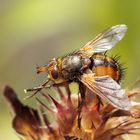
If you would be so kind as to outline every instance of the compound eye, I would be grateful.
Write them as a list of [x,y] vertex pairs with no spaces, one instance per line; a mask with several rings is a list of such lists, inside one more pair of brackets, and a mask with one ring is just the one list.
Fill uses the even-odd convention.
[[53,79],[57,79],[59,75],[57,67],[53,67],[55,68],[51,70],[51,74]]

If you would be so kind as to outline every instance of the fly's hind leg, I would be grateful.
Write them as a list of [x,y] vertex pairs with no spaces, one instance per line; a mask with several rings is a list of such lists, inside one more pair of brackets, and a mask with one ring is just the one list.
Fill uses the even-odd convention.
[[80,81],[79,86],[79,93],[78,94],[80,93],[81,98],[79,99],[79,94],[78,96],[78,127],[80,130],[81,126],[81,114],[82,106],[84,105],[85,99],[85,94],[86,88]]
[[97,94],[97,96],[98,104],[97,102],[98,106],[98,111],[100,111],[101,104],[103,107],[103,103],[101,97],[100,98]]

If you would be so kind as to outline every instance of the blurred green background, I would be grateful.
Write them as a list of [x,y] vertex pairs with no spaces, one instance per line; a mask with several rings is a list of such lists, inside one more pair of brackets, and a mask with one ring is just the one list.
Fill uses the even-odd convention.
[[[11,86],[17,91],[19,97],[25,104],[32,105],[36,103],[32,99],[23,101],[23,99],[26,95],[23,91],[24,88],[28,88],[38,84],[45,80],[46,76],[45,74],[41,75],[36,75],[36,65],[45,65],[51,58],[63,55],[78,48],[86,43],[106,28],[114,25],[123,23],[128,26],[128,31],[124,39],[113,49],[108,54],[119,54],[121,57],[120,61],[124,64],[127,69],[126,75],[122,85],[127,86],[139,78],[140,72],[140,4],[140,0],[127,1],[129,0],[69,0],[71,1],[63,0],[0,0],[0,73],[0,91],[2,94],[2,89],[5,83]],[[14,131],[11,127],[11,117],[8,108],[4,102],[3,98],[0,98],[0,139],[9,140],[18,140],[18,137],[16,136]]]

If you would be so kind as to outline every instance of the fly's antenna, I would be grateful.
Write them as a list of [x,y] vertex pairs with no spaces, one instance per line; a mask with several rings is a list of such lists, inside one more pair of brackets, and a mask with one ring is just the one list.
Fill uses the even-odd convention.
[[37,66],[36,68],[37,74],[44,72],[47,72],[48,70],[49,69],[45,66]]

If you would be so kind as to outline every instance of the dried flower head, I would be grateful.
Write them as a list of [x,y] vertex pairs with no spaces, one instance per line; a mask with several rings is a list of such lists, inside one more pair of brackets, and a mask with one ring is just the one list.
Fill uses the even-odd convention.
[[[23,105],[19,100],[15,92],[9,86],[5,86],[4,91],[4,96],[10,105],[13,116],[12,126],[22,139],[27,140],[105,140],[124,139],[121,135],[128,134],[136,134],[136,129],[140,129],[139,124],[138,126],[140,114],[140,107],[139,103],[134,102],[130,101],[134,104],[130,111],[126,111],[115,108],[111,105],[97,96],[87,89],[85,92],[86,97],[84,103],[81,105],[78,104],[81,99],[77,94],[73,94],[68,85],[65,88],[65,90],[58,87],[54,88],[59,96],[59,98],[55,98],[51,96],[52,95],[42,91],[41,96],[47,101],[44,104],[40,98],[36,98],[39,104],[39,111],[30,107]],[[127,89],[126,92],[129,98],[136,95],[140,92],[139,87],[134,89]],[[50,113],[53,117],[54,115],[54,119],[50,120]]]

